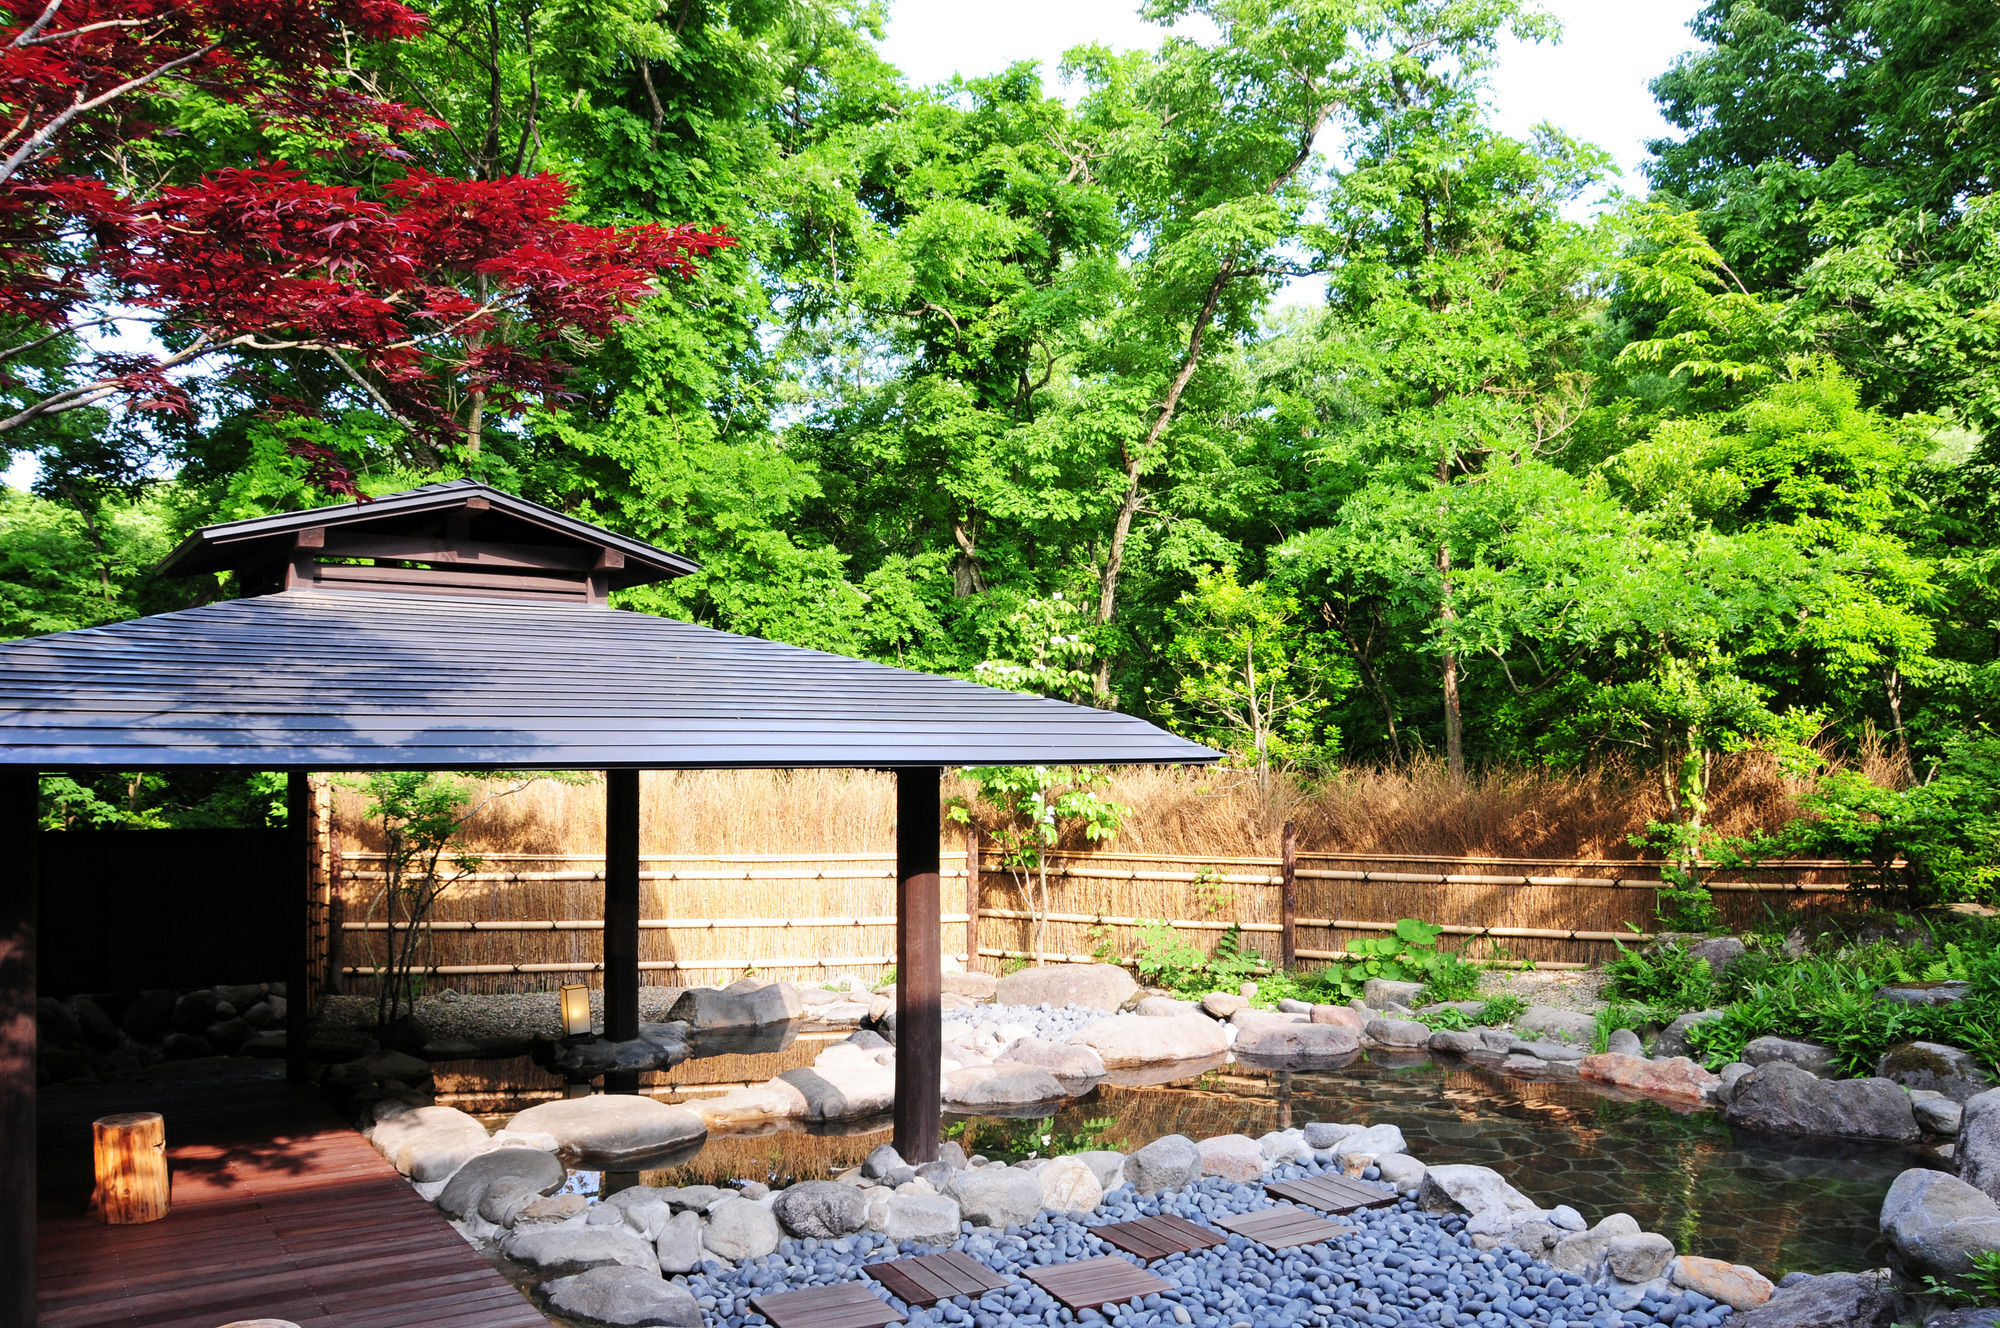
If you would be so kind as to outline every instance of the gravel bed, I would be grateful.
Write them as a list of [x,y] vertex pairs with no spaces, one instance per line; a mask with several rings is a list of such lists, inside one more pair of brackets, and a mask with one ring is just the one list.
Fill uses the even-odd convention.
[[[1393,1207],[1343,1216],[1356,1233],[1323,1246],[1275,1252],[1233,1235],[1220,1247],[1147,1264],[1172,1289],[1109,1310],[1108,1323],[1124,1328],[1154,1325],[1199,1328],[1306,1324],[1331,1328],[1391,1328],[1405,1324],[1449,1325],[1453,1328],[1637,1328],[1649,1324],[1716,1328],[1729,1309],[1695,1292],[1604,1290],[1517,1251],[1473,1249],[1462,1218],[1427,1215],[1406,1198]],[[1020,1274],[1038,1265],[1118,1253],[1089,1230],[1108,1222],[1169,1213],[1198,1222],[1266,1206],[1261,1186],[1208,1178],[1184,1190],[1141,1197],[1124,1185],[1083,1221],[1044,1212],[1034,1223],[1000,1232],[963,1227],[954,1247],[1000,1274],[1019,1280],[968,1305],[945,1301],[929,1310],[908,1309],[911,1328],[951,1324],[982,1328],[1103,1321],[1097,1315],[1074,1315]],[[777,1253],[730,1267],[709,1263],[686,1282],[716,1328],[752,1328],[766,1321],[748,1306],[751,1296],[859,1279],[861,1265],[930,1248],[865,1232],[836,1240],[786,1240]],[[1279,1166],[1269,1179],[1290,1179],[1322,1170],[1317,1164]]]
[[1107,1017],[1111,1012],[1078,1005],[1061,1005],[1018,1006],[986,1004],[943,1011],[944,1026],[1015,1025],[1030,1029],[1035,1037],[1057,1043],[1067,1043],[1073,1035],[1092,1022]]
[[1601,990],[1606,980],[1602,973],[1594,970],[1540,971],[1492,969],[1481,976],[1480,998],[1504,994],[1518,995],[1529,1002],[1575,1012],[1593,1014],[1604,1004]]
[[[562,1035],[559,996],[554,992],[487,994],[465,994],[449,991],[417,1000],[416,1017],[433,1038],[470,1040],[529,1036],[533,1034]],[[376,1003],[372,996],[334,996],[323,999],[317,1015],[321,1029],[366,1031],[375,1025]],[[640,988],[640,1018],[649,1022],[663,1021],[683,988],[645,986]],[[603,991],[593,989],[590,996],[593,1012],[601,1023],[603,1012]]]

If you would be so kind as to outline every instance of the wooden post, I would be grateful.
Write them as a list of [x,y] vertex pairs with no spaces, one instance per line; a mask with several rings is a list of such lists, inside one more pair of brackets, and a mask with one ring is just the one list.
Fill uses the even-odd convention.
[[980,832],[976,826],[968,826],[966,833],[967,882],[966,891],[966,910],[968,917],[966,933],[967,954],[965,968],[967,972],[977,971],[975,967],[979,957],[980,910],[981,906],[981,853]]
[[1282,834],[1281,881],[1281,964],[1286,969],[1294,968],[1297,958],[1297,844],[1295,823],[1289,820],[1284,823]]
[[109,1224],[140,1224],[167,1217],[170,1204],[170,1181],[166,1156],[164,1120],[159,1112],[142,1111],[108,1116],[94,1120],[92,1127],[96,1187],[89,1202],[92,1217]]
[[906,1163],[918,1165],[938,1159],[941,1124],[941,908],[939,871],[940,767],[919,767],[896,771],[897,933],[897,1006],[893,1143]]
[[30,1325],[36,1322],[37,1155],[36,1150],[36,924],[38,904],[39,782],[35,771],[9,770],[0,773],[0,849],[12,865],[10,885],[0,889],[0,1270],[0,1325]]
[[296,1085],[306,1083],[310,972],[309,949],[311,945],[314,835],[311,815],[309,777],[305,771],[293,771],[288,774],[287,795],[288,880],[282,886],[290,892],[292,925],[286,962],[286,1054],[287,1078]]
[[614,770],[606,772],[606,846],[603,950],[604,968],[604,1036],[610,1041],[629,1041],[639,1036],[640,806],[638,770]]

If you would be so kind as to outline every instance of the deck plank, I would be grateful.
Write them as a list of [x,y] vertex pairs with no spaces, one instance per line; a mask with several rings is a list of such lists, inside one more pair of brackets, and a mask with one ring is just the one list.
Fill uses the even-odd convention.
[[1277,1198],[1289,1200],[1338,1215],[1362,1209],[1392,1205],[1398,1201],[1397,1193],[1368,1183],[1339,1176],[1320,1175],[1306,1177],[1297,1181],[1266,1184],[1266,1193]]
[[1169,1283],[1122,1257],[1111,1255],[1067,1263],[1050,1265],[1025,1270],[1025,1275],[1074,1312],[1093,1309],[1172,1289]]

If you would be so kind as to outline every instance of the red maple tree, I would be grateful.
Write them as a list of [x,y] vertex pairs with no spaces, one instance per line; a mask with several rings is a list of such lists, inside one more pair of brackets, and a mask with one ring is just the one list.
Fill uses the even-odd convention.
[[[0,384],[15,400],[0,416],[0,434],[62,411],[115,404],[191,411],[183,376],[201,366],[276,351],[321,353],[383,412],[418,433],[458,438],[477,448],[484,414],[557,393],[567,368],[554,349],[575,336],[602,337],[666,273],[692,275],[696,259],[734,240],[687,226],[595,227],[564,220],[568,188],[551,175],[464,181],[411,168],[376,192],[316,181],[282,161],[246,163],[140,196],[103,167],[108,151],[158,132],[156,98],[182,84],[248,107],[269,124],[310,127],[332,151],[407,162],[398,136],[438,125],[425,113],[342,85],[337,55],[350,42],[406,39],[422,32],[422,16],[393,0],[0,0]],[[151,323],[157,351],[109,350],[78,334],[113,321]],[[55,370],[30,370],[53,347],[66,351]],[[339,468],[313,457],[318,472],[340,485]]]

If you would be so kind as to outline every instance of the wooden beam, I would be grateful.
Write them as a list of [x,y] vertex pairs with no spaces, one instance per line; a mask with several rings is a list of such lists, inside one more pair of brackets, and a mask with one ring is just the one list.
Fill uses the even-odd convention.
[[904,1161],[915,1166],[938,1159],[941,1127],[941,921],[939,841],[941,768],[919,767],[896,772],[897,928],[897,1008],[893,1142]]
[[12,864],[10,885],[0,889],[0,1270],[0,1325],[32,1325],[36,1320],[37,1160],[36,1143],[36,931],[38,906],[39,782],[35,771],[0,771],[0,849]]
[[635,770],[606,771],[606,847],[603,955],[605,967],[605,1038],[616,1041],[637,1039],[639,1022],[640,816],[639,772]]
[[303,770],[288,773],[286,801],[287,879],[281,887],[290,892],[288,943],[286,958],[286,1075],[292,1083],[303,1085],[308,1077],[306,1052],[310,974],[308,960],[312,922],[314,828],[312,822],[309,777]]
[[584,572],[596,567],[622,567],[622,561],[607,564],[603,558],[612,550],[583,547],[562,547],[500,543],[436,537],[386,535],[366,530],[344,531],[324,532],[323,557],[373,558],[476,567]]

